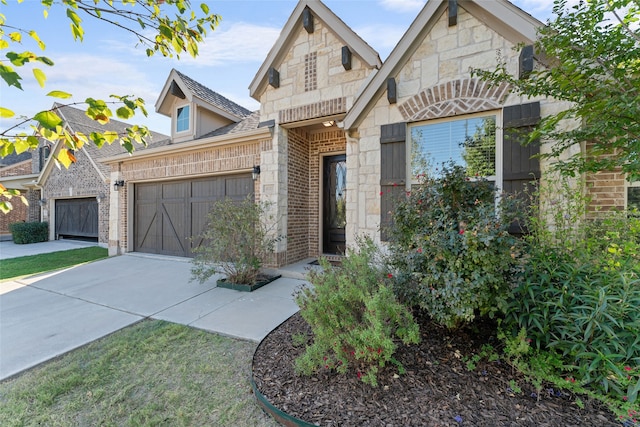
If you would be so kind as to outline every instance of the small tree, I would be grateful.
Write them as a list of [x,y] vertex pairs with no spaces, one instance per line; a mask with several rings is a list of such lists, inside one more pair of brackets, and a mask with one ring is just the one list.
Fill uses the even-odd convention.
[[[556,18],[539,29],[539,37],[535,44],[535,57],[540,66],[523,79],[509,74],[505,63],[499,63],[495,70],[473,70],[474,74],[494,84],[509,83],[519,95],[530,97],[543,96],[570,103],[570,107],[564,111],[544,117],[530,137],[531,142],[536,140],[551,141],[551,151],[541,156],[556,160],[555,166],[566,175],[573,176],[577,173],[619,168],[633,179],[640,179],[640,31],[638,25],[640,5],[637,0],[585,0],[568,9],[566,0],[556,0],[553,11]],[[565,160],[558,160],[559,155],[575,144],[589,141],[589,152],[576,154]],[[560,123],[565,120],[577,120],[582,126],[567,131]]]
[[263,264],[274,251],[275,243],[284,237],[272,235],[273,224],[273,218],[267,215],[268,204],[256,203],[249,198],[239,201],[235,201],[227,198],[214,203],[208,215],[208,224],[199,236],[192,241],[201,243],[192,250],[197,254],[193,260],[192,277],[202,283],[217,273],[225,274],[229,282],[240,284],[255,284],[258,278],[260,269]]

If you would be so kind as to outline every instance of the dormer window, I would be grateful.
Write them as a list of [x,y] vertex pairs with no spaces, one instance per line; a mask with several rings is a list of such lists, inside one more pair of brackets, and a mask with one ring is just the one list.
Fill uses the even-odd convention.
[[177,108],[176,123],[176,132],[188,131],[190,127],[190,109],[189,105]]

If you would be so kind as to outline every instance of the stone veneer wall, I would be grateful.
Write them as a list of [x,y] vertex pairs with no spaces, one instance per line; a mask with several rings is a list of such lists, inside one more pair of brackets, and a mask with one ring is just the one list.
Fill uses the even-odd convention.
[[366,233],[379,239],[380,211],[380,127],[386,124],[416,121],[496,109],[522,102],[519,98],[509,94],[506,87],[491,88],[471,77],[470,67],[494,69],[499,54],[508,65],[509,72],[517,72],[518,53],[512,50],[513,44],[462,8],[458,7],[458,24],[449,28],[447,14],[443,13],[432,28],[395,76],[397,84],[397,104],[390,104],[383,94],[358,128],[358,132],[350,135],[347,153],[354,158],[347,167],[357,167],[358,171],[355,183],[348,178],[348,183],[358,189],[356,195],[347,194],[347,241],[353,243],[357,234]]
[[[255,165],[261,165],[261,152],[272,150],[272,141],[267,139],[230,145],[212,146],[174,154],[170,153],[151,158],[132,159],[121,163],[112,165],[112,177],[123,180],[128,184],[117,193],[118,207],[117,219],[118,223],[117,241],[111,234],[109,242],[112,254],[116,253],[115,248],[119,248],[119,252],[128,252],[129,237],[128,232],[129,226],[128,221],[133,219],[133,214],[131,210],[133,205],[132,194],[129,198],[129,191],[133,190],[133,183],[155,181],[173,178],[180,179],[186,179],[218,174],[230,174],[242,170],[249,170]],[[259,183],[255,182],[254,189],[257,201],[261,199]]]

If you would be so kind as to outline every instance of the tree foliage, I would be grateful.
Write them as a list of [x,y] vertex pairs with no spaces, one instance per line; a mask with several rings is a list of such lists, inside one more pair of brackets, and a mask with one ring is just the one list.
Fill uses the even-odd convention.
[[[547,25],[539,29],[539,37],[534,46],[535,58],[539,66],[526,78],[520,79],[507,72],[506,64],[500,63],[493,71],[473,70],[474,74],[495,84],[509,82],[518,94],[533,97],[543,96],[570,103],[570,108],[544,118],[531,136],[531,142],[541,137],[543,141],[551,141],[551,151],[541,156],[555,159],[575,143],[587,143],[588,150],[556,163],[556,167],[566,175],[620,168],[632,179],[640,179],[640,0],[584,0],[568,8],[566,0],[556,0],[553,11],[555,16]],[[583,125],[568,131],[562,121],[574,119]]]
[[[70,24],[71,35],[75,41],[82,42],[91,20],[103,21],[135,36],[139,44],[145,48],[148,57],[158,53],[166,57],[179,57],[186,52],[193,57],[197,56],[199,43],[203,41],[209,30],[214,30],[220,19],[218,15],[211,13],[206,3],[200,4],[198,13],[188,0],[59,0],[40,0],[45,19],[52,9],[63,9]],[[92,143],[99,147],[106,143],[111,144],[117,141],[129,152],[133,152],[135,143],[145,144],[150,132],[145,126],[130,126],[123,135],[110,132],[93,132],[89,135],[71,131],[63,126],[63,122],[55,107],[49,110],[37,112],[30,117],[18,119],[15,124],[5,129],[0,129],[0,157],[6,157],[14,152],[18,154],[37,147],[41,137],[54,144],[61,140],[64,144],[55,160],[66,167],[75,161],[72,152],[81,149],[84,144]],[[44,55],[47,46],[35,29],[13,27],[4,15],[0,13],[0,76],[6,88],[1,90],[6,94],[6,90],[23,90],[22,84],[27,77],[21,67],[32,65],[32,77],[44,89],[47,77],[45,70],[54,66],[54,60]],[[83,103],[74,103],[66,105],[85,104],[87,116],[101,125],[107,124],[113,115],[125,120],[132,118],[137,111],[147,116],[144,100],[133,95],[112,95],[110,100],[87,98]],[[70,99],[73,94],[59,88],[46,93],[54,99]],[[0,102],[0,117],[8,119],[16,116],[10,106]],[[0,195],[8,198],[18,195],[0,184]],[[29,39],[37,48],[35,52],[24,48]],[[30,133],[25,132],[23,127],[29,123]],[[0,0],[0,4],[6,5],[8,0]],[[4,208],[11,207],[2,201]]]

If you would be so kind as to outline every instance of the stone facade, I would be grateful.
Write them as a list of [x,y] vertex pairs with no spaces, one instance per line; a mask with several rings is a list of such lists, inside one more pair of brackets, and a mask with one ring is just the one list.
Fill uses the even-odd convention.
[[[366,233],[379,239],[381,195],[380,152],[381,125],[403,122],[407,123],[487,111],[495,112],[499,116],[501,107],[521,102],[519,98],[510,94],[508,86],[491,87],[471,75],[471,67],[493,69],[499,59],[505,61],[509,72],[516,73],[518,64],[518,52],[513,50],[514,44],[460,6],[456,26],[449,26],[446,10],[437,17],[437,21],[422,40],[417,40],[418,46],[393,77],[397,85],[397,103],[391,104],[384,96],[380,97],[358,127],[357,134],[351,135],[347,149],[350,172],[357,167],[357,172],[349,174],[356,182],[351,181],[351,187],[358,191],[348,191],[347,210],[347,241],[354,242],[357,234]],[[412,180],[408,179],[406,183],[408,189]]]

